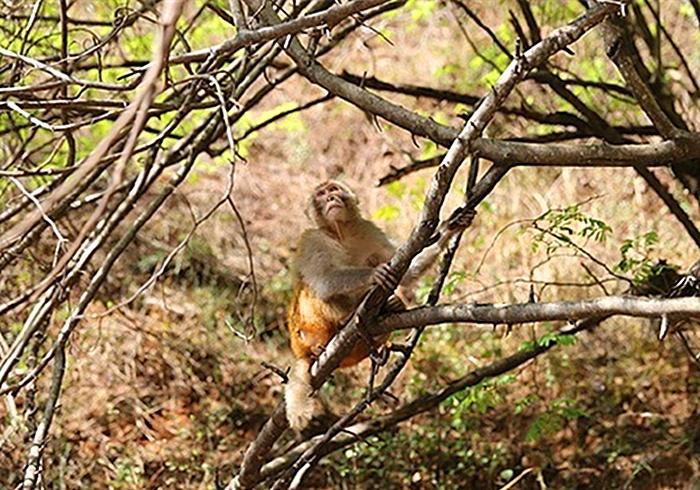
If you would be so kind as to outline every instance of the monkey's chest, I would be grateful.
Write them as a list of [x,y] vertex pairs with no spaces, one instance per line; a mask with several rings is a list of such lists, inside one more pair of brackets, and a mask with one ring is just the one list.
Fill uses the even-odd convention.
[[391,257],[391,255],[382,250],[377,250],[366,247],[361,248],[346,250],[348,264],[347,265],[359,267],[376,267],[383,263],[387,262]]

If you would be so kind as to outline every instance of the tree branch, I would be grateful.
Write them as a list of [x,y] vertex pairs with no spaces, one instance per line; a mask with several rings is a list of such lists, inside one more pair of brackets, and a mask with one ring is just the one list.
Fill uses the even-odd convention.
[[369,329],[370,333],[375,334],[387,333],[396,330],[406,329],[421,325],[434,325],[444,323],[514,324],[550,321],[572,321],[594,316],[607,316],[616,315],[652,318],[664,316],[700,317],[700,298],[691,297],[668,299],[645,298],[632,296],[608,296],[593,299],[544,303],[528,303],[504,305],[469,304],[442,305],[433,307],[423,307],[387,316]]
[[34,433],[32,438],[32,442],[28,452],[28,457],[22,485],[22,490],[32,490],[35,488],[40,471],[40,462],[49,429],[51,425],[56,407],[58,402],[65,371],[65,353],[62,345],[57,351],[54,363],[55,363],[49,395],[45,405],[43,416]]
[[184,64],[199,61],[204,61],[212,56],[221,57],[235,52],[247,46],[277,39],[300,32],[311,27],[325,25],[332,27],[343,20],[353,15],[388,2],[390,0],[355,0],[334,6],[331,8],[272,26],[264,26],[254,30],[240,28],[236,36],[218,45],[172,57],[168,61],[169,65]]
[[[607,143],[586,145],[525,143],[483,138],[478,139],[478,148],[473,152],[478,156],[500,165],[518,166],[593,167],[641,167],[668,166],[676,162],[700,157],[700,133],[690,133],[687,137],[657,143],[613,145]],[[443,154],[431,158],[414,162],[406,166],[392,169],[388,174],[380,179],[380,186],[410,173],[438,165],[444,156]]]
[[678,135],[681,130],[676,127],[661,107],[645,81],[641,77],[636,67],[638,60],[634,59],[630,45],[632,41],[627,34],[622,19],[607,19],[601,26],[601,33],[606,45],[606,53],[616,66],[631,91],[650,120],[664,137],[669,139]]

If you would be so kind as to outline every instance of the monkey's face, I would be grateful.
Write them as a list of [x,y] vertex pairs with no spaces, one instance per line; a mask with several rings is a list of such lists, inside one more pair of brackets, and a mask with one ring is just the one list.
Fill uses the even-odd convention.
[[[346,222],[353,218],[356,211],[356,206],[357,200],[353,192],[344,185],[336,181],[328,181],[316,187],[313,197],[314,208],[317,219],[320,219],[329,224],[340,223]],[[319,225],[323,223],[319,222]]]

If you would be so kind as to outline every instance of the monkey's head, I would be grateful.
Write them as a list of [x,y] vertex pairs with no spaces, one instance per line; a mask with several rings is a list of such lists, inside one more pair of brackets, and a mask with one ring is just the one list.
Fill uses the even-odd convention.
[[329,180],[318,185],[314,190],[310,200],[310,211],[311,216],[319,227],[332,227],[336,224],[346,223],[359,217],[358,200],[355,194],[347,185],[335,180]]

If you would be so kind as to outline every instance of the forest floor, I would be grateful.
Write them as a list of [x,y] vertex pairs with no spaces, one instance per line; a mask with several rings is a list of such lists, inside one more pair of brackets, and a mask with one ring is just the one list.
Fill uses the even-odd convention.
[[[246,162],[238,164],[234,196],[253,252],[256,293],[249,272],[248,252],[238,222],[229,208],[222,208],[200,227],[161,281],[124,307],[113,309],[145,283],[156,266],[191,228],[190,208],[200,215],[224,190],[228,168],[216,162],[200,161],[192,178],[142,234],[116,270],[70,342],[66,381],[46,452],[45,473],[48,488],[203,489],[228,481],[239,465],[244,450],[279,401],[283,388],[280,378],[260,363],[286,368],[292,360],[283,318],[291,287],[288,265],[298,236],[309,224],[305,211],[309,190],[322,179],[340,177],[358,191],[365,214],[378,222],[398,244],[407,237],[416,220],[431,171],[425,170],[387,187],[374,187],[390,166],[406,164],[408,154],[417,157],[438,153],[435,146],[421,141],[417,147],[408,134],[373,120],[341,101],[335,100],[281,120],[242,144]],[[518,488],[700,488],[700,382],[698,368],[673,336],[659,342],[655,323],[645,320],[610,320],[521,368],[452,397],[435,409],[323,460],[310,479],[308,488],[354,488],[497,489],[523,474]],[[625,285],[592,281],[580,254],[565,246],[553,251],[532,246],[539,238],[532,221],[550,210],[578,209],[613,229],[608,241],[582,243],[598,260],[612,267],[621,260],[621,248],[631,240],[640,258],[651,261],[663,259],[684,269],[693,263],[694,246],[667,211],[631,169],[522,169],[513,170],[479,208],[474,226],[466,233],[444,296],[444,302],[526,302],[532,285],[540,301],[594,297],[624,290]],[[503,328],[450,325],[430,328],[392,392],[401,403],[519,348],[558,325],[546,324],[515,326],[508,336]],[[401,51],[401,72],[396,71],[398,52],[369,32],[354,37],[327,65],[335,71],[367,70],[397,82],[455,85],[461,72],[443,69],[465,54],[454,49],[454,28],[437,15],[416,34],[401,30],[392,34]],[[339,413],[361,397],[367,381],[367,365],[337,372],[320,395]],[[259,109],[260,121],[291,103],[300,104],[323,93],[302,80],[292,79]],[[23,431],[8,428],[0,454],[0,481],[15,481],[24,456]],[[392,95],[395,100],[457,125],[461,109]],[[660,174],[698,223],[700,216],[666,174]],[[444,209],[449,210],[461,202],[459,188],[467,177],[463,169]],[[524,131],[501,118],[492,130],[498,137]],[[396,403],[386,399],[373,406],[366,416],[389,410]],[[431,56],[421,49],[428,38],[433,49]]]

